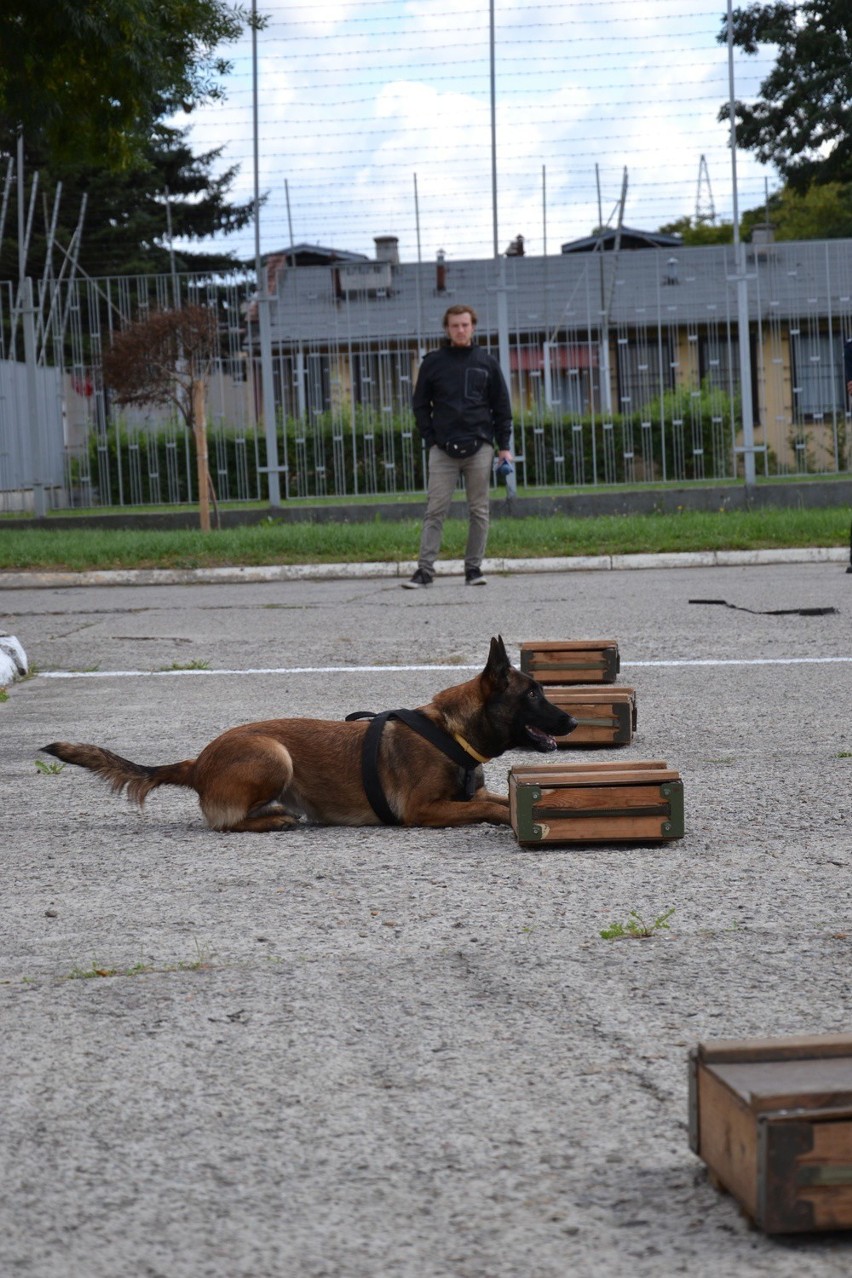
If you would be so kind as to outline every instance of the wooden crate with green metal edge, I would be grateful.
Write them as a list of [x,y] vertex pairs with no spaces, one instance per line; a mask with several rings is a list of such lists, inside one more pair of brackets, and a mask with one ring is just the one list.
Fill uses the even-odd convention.
[[581,685],[571,686],[554,685],[547,687],[546,694],[549,701],[568,713],[577,721],[577,727],[569,734],[555,738],[560,748],[627,745],[632,742],[637,722],[636,693],[632,687],[620,686]]
[[510,822],[520,845],[613,843],[630,842],[647,843],[674,840],[684,835],[684,803],[682,778],[663,760],[631,762],[573,763],[516,766],[509,770]]
[[706,1164],[712,1184],[730,1193],[754,1224],[769,1235],[852,1229],[852,1033],[768,1039],[712,1040],[694,1047],[689,1056],[689,1146]]
[[617,640],[590,640],[562,641],[526,641],[519,645],[521,670],[546,685],[556,684],[561,685],[591,683],[614,683],[620,670],[620,659]]

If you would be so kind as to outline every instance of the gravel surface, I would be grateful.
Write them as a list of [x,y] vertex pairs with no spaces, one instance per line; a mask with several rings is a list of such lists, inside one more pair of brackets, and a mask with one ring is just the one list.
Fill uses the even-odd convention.
[[[18,637],[37,676],[11,686],[1,712],[3,895],[0,952],[2,1119],[0,1126],[0,1274],[44,1278],[591,1278],[609,1271],[655,1276],[808,1278],[850,1273],[852,1235],[769,1238],[752,1229],[731,1198],[716,1192],[687,1143],[687,1050],[707,1038],[830,1032],[849,1029],[852,846],[851,577],[836,562],[749,567],[498,576],[476,591],[449,577],[418,593],[387,579],[2,591],[0,629]],[[55,739],[94,741],[144,764],[189,758],[224,727],[272,714],[341,717],[351,709],[414,706],[481,667],[497,632],[515,657],[523,639],[615,638],[638,703],[638,735],[615,758],[665,758],[685,779],[686,837],[666,846],[519,849],[511,830],[478,825],[454,831],[303,828],[285,835],[219,835],[205,829],[192,794],[159,790],[141,814],[84,771],[39,772],[37,747]],[[668,928],[643,941],[605,941],[599,931],[636,910],[649,921],[673,906]],[[834,606],[834,615],[770,616],[688,603],[697,596],[763,609]],[[489,784],[504,790],[509,766],[538,758],[518,752],[488,764]]]

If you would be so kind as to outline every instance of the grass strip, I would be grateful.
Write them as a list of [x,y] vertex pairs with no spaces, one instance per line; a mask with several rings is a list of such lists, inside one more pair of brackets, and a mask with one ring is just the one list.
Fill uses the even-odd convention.
[[[385,521],[378,517],[368,523],[271,523],[216,530],[206,534],[196,530],[126,529],[0,529],[0,571],[177,568],[303,563],[412,561],[416,558],[421,525],[419,520]],[[487,553],[490,557],[525,558],[849,545],[851,507],[781,509],[770,506],[759,510],[611,515],[595,517],[502,517],[492,520]],[[445,523],[442,558],[462,558],[468,523],[453,517]]]

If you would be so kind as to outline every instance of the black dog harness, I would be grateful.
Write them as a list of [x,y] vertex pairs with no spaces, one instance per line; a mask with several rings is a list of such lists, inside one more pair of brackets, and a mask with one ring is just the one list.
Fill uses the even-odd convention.
[[367,718],[371,720],[365,734],[362,752],[362,779],[367,797],[373,810],[382,823],[390,825],[401,824],[389,805],[379,778],[378,767],[379,742],[386,723],[390,718],[400,720],[440,750],[464,771],[464,782],[459,799],[470,800],[476,792],[476,770],[480,764],[488,761],[458,735],[452,736],[419,711],[400,709],[378,713],[363,711],[354,712],[346,716],[346,721]]

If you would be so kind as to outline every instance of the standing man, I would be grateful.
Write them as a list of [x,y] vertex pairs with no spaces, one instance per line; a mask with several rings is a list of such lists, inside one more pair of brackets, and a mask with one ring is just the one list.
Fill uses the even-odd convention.
[[458,304],[449,307],[442,320],[447,342],[424,357],[413,394],[415,422],[429,450],[428,494],[416,573],[402,586],[410,590],[432,585],[435,561],[440,550],[442,529],[460,474],[464,476],[469,522],[465,559],[466,585],[486,585],[481,566],[488,534],[491,473],[495,442],[500,461],[510,463],[512,419],[510,396],[498,362],[473,343],[477,315],[471,306]]

